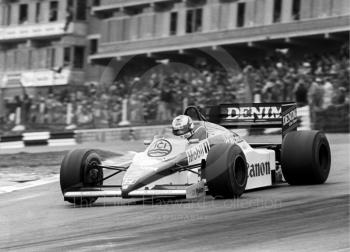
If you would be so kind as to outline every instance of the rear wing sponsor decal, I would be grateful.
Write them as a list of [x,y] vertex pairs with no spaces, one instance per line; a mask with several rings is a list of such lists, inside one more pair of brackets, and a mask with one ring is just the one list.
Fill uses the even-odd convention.
[[243,104],[222,104],[218,106],[212,106],[207,109],[207,114],[209,118],[209,121],[223,126],[227,128],[282,128],[282,134],[283,136],[288,132],[292,130],[296,130],[297,124],[296,103],[245,103]]
[[286,107],[285,106],[284,110],[282,110],[282,133],[283,137],[289,132],[297,129],[298,124],[297,109],[296,105],[292,105],[294,106]]

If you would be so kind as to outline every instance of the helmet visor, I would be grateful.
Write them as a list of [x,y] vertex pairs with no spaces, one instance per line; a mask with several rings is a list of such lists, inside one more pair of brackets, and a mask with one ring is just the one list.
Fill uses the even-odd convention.
[[178,130],[173,130],[173,134],[177,136],[180,136],[185,134],[188,133],[188,129],[176,129]]

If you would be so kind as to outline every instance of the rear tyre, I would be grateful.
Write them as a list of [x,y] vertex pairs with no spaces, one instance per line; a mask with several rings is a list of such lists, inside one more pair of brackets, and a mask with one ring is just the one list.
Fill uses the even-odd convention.
[[248,178],[246,158],[242,150],[238,145],[224,144],[219,144],[212,147],[209,152],[204,170],[205,177],[209,191],[212,196],[216,198],[236,198],[241,196],[245,190]]
[[[60,183],[61,189],[63,194],[69,191],[78,191],[85,187],[92,187],[101,186],[103,183],[103,169],[98,167],[98,165],[101,164],[101,159],[99,155],[93,150],[81,149],[77,149],[69,152],[64,158],[61,164],[60,175]],[[98,197],[78,197],[74,198],[65,198],[65,200],[71,203],[81,205],[88,205],[96,201]]]
[[311,184],[323,184],[327,179],[330,171],[331,159],[331,155],[328,141],[324,133],[317,131],[295,131],[287,134],[283,139],[281,156],[282,170],[283,175],[288,183],[292,185]]

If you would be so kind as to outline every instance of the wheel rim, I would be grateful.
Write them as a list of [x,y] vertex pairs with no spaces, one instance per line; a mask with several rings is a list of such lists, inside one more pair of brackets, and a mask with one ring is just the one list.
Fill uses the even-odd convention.
[[102,184],[102,181],[103,177],[101,168],[97,168],[100,163],[100,161],[98,159],[94,158],[90,160],[89,160],[86,166],[86,170],[84,182],[85,180],[89,186],[97,186]]
[[321,144],[321,145],[319,149],[318,162],[320,166],[322,171],[326,171],[328,170],[329,158],[329,153],[327,147],[326,148],[325,144]]
[[242,157],[237,157],[235,161],[234,167],[235,179],[238,185],[243,186],[245,182],[246,178],[246,166],[244,161]]

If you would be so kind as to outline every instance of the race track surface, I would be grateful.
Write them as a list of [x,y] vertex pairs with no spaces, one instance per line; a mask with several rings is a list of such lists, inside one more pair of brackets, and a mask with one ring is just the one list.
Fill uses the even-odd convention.
[[168,202],[157,200],[144,202],[131,200],[109,199],[100,199],[91,207],[80,208],[63,201],[58,182],[23,190],[0,195],[0,251],[168,251],[321,251],[350,251],[349,226],[349,135],[329,135],[332,153],[332,166],[330,175],[326,184],[313,186],[290,186],[286,184],[273,188],[246,193],[238,200],[214,200],[209,196],[197,202],[172,201]]

